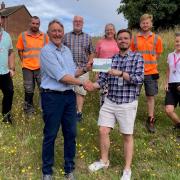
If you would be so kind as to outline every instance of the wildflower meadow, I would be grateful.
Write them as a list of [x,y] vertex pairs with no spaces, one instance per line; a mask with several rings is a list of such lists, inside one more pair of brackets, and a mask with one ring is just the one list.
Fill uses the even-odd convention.
[[[166,115],[164,111],[164,98],[165,94],[164,87],[165,73],[167,65],[166,58],[167,58],[167,54],[173,51],[174,30],[161,32],[160,34],[163,40],[164,46],[164,51],[159,61],[159,70],[160,74],[159,85],[159,93],[156,99],[155,115],[157,120],[156,124],[157,130],[155,134],[148,133],[145,128],[145,121],[147,117],[146,102],[143,88],[139,100],[139,104],[134,133],[135,144],[134,149],[134,157],[132,167],[132,179],[137,180],[180,180],[180,144],[176,140],[177,132],[172,129],[173,126],[171,121]],[[16,74],[13,79],[14,85],[14,92],[13,108],[12,112],[14,121],[12,125],[5,124],[0,121],[0,180],[39,180],[41,177],[41,150],[43,134],[43,126],[42,113],[39,104],[39,96],[38,89],[36,89],[34,100],[36,111],[34,115],[27,118],[23,111],[24,92],[23,87],[22,73],[19,59],[16,53]],[[90,173],[87,168],[89,164],[100,158],[99,153],[98,130],[97,121],[99,109],[99,96],[98,91],[89,93],[86,97],[83,113],[83,119],[81,123],[78,123],[77,148],[76,157],[76,167],[75,174],[78,180],[118,180],[124,164],[122,138],[118,131],[117,125],[111,133],[110,166],[106,171],[104,170],[94,173]],[[54,173],[54,179],[60,180],[64,178],[63,163],[63,139],[60,130],[56,141]],[[94,74],[91,72],[91,80],[94,80]],[[176,110],[180,116],[180,110],[179,106]],[[0,91],[0,101],[2,98],[2,94]],[[14,36],[14,43],[16,42],[16,38]],[[2,116],[0,116],[0,120],[2,121]]]

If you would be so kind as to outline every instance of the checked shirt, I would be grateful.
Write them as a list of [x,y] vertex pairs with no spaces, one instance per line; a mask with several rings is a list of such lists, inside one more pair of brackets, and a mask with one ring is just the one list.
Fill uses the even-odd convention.
[[113,56],[111,69],[115,69],[123,71],[128,73],[130,77],[130,81],[126,81],[124,78],[122,84],[122,77],[110,75],[107,73],[100,72],[99,77],[98,81],[97,81],[101,88],[107,83],[108,85],[108,93],[107,98],[113,102],[117,104],[129,103],[132,102],[137,99],[137,98],[139,94],[140,86],[143,82],[144,76],[144,61],[140,53],[134,52],[133,52],[129,50],[125,56],[121,56],[120,54]]

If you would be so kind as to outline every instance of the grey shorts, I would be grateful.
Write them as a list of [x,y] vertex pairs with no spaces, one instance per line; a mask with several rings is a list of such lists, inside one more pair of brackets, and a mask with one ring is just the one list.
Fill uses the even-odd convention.
[[156,78],[155,79],[153,75],[145,75],[144,78],[144,84],[145,92],[146,96],[154,96],[158,94],[158,80]]

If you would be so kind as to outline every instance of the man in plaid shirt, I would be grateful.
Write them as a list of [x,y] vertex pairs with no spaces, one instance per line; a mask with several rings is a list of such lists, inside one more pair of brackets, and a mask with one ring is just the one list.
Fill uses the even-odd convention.
[[[89,74],[87,71],[86,67],[89,62],[89,66],[92,62],[92,59],[94,55],[94,48],[93,48],[91,36],[86,33],[85,33],[82,31],[84,22],[83,17],[79,16],[74,16],[73,23],[73,31],[65,34],[63,42],[65,46],[69,47],[72,53],[73,57],[73,59],[78,69],[79,68],[83,68],[85,74],[79,77],[82,83],[87,80],[89,79]],[[77,119],[79,122],[82,118],[82,111],[84,102],[84,98],[86,94],[86,90],[83,87],[75,86],[76,97],[77,103]]]
[[117,43],[120,50],[119,54],[115,55],[112,59],[112,63],[111,70],[106,73],[100,73],[98,81],[96,83],[92,83],[87,90],[91,91],[95,89],[102,88],[107,82],[108,86],[108,94],[103,105],[100,110],[98,122],[100,135],[100,143],[101,157],[100,161],[95,162],[88,167],[90,171],[94,172],[102,168],[108,168],[109,164],[108,155],[110,144],[109,133],[114,127],[116,120],[119,124],[119,129],[123,136],[124,145],[124,149],[125,165],[121,179],[122,180],[130,180],[131,176],[131,167],[133,152],[133,132],[137,109],[138,104],[139,86],[143,83],[144,75],[144,62],[142,57],[140,53],[130,51],[129,49],[132,35],[130,31],[126,29],[121,29],[117,34]]

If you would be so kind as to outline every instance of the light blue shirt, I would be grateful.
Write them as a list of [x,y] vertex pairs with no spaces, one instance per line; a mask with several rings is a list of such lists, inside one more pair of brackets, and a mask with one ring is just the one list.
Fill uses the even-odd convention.
[[12,41],[10,36],[7,32],[3,31],[2,33],[2,37],[0,41],[0,73],[1,75],[6,74],[9,72],[8,64],[9,50],[12,49],[13,49]]
[[59,91],[63,91],[73,89],[73,86],[58,81],[63,78],[63,76],[68,74],[73,76],[74,77],[75,76],[76,68],[76,67],[73,60],[72,54],[69,48],[63,45],[62,46],[61,48],[57,48],[52,42],[49,42],[45,47],[41,49],[40,60],[41,68],[41,88]]

